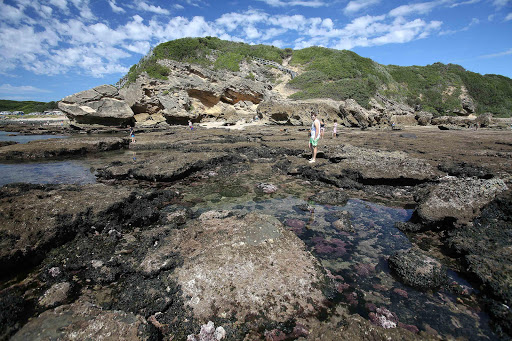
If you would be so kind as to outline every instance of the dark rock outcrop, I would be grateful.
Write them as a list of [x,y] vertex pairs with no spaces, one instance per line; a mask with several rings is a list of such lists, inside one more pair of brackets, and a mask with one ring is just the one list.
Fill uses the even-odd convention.
[[77,156],[100,152],[122,149],[128,147],[129,142],[129,138],[113,137],[105,137],[95,136],[76,139],[72,138],[68,139],[53,139],[33,141],[25,144],[19,144],[11,145],[0,148],[0,160],[24,160],[45,159],[63,157]]

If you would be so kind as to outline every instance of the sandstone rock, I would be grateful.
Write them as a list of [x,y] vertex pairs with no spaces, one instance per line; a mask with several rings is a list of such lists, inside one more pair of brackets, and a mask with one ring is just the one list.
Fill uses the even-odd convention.
[[69,119],[79,124],[98,124],[112,126],[125,126],[133,122],[133,112],[120,95],[115,87],[110,85],[102,85],[89,90],[86,90],[73,95],[68,96],[61,100],[58,105],[60,110],[64,112]]
[[351,126],[364,128],[369,127],[371,123],[369,119],[369,115],[368,111],[359,105],[356,101],[352,99],[348,99],[340,105],[339,110],[341,114],[341,117],[346,125]]
[[340,190],[334,190],[332,191],[324,191],[316,194],[308,199],[315,201],[316,203],[330,205],[345,206],[349,198],[347,194]]
[[493,122],[493,115],[490,113],[486,113],[481,115],[480,115],[476,118],[475,123],[480,124],[481,127],[486,127],[490,126]]
[[433,114],[427,112],[421,111],[419,112],[417,112],[415,117],[419,125],[424,126],[428,125],[431,123],[433,116]]
[[[192,224],[169,238],[181,253],[188,255],[182,267],[175,270],[175,275],[183,291],[183,297],[198,319],[207,319],[213,316],[231,316],[241,321],[248,317],[263,314],[265,318],[277,321],[284,321],[299,314],[307,316],[313,314],[322,307],[324,298],[321,291],[323,276],[314,257],[306,251],[303,243],[291,232],[286,230],[278,220],[273,217],[251,213],[242,218],[230,217],[221,219],[215,218],[207,220],[203,219],[200,224]],[[293,259],[293,266],[288,262]]]
[[265,101],[259,104],[257,108],[258,115],[264,119],[268,119],[271,123],[285,125],[302,125],[311,126],[311,112],[317,112],[320,118],[330,122],[336,119],[340,120],[338,107],[340,102],[330,100],[318,101],[293,101],[281,100],[279,101]]
[[506,184],[500,179],[481,179],[467,178],[463,179],[447,176],[431,188],[429,192],[420,199],[416,213],[422,222],[429,224],[441,223],[449,221],[453,221],[457,224],[467,224],[479,215],[481,209],[493,200],[495,196],[507,189]]
[[392,272],[396,274],[399,279],[405,284],[421,290],[437,289],[438,288],[447,282],[447,278],[446,269],[442,266],[440,262],[429,256],[419,249],[414,248],[404,251],[399,251],[389,258],[389,266]]

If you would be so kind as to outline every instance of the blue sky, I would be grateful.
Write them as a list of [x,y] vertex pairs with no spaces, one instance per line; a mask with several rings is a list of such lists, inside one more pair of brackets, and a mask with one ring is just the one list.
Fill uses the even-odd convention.
[[315,45],[338,49],[348,49],[382,64],[409,65],[425,65],[437,62],[458,64],[473,72],[499,74],[512,78],[512,0],[442,0],[420,1],[358,0],[229,0],[215,1],[193,0],[43,0],[0,0],[0,99],[48,101],[57,101],[68,95],[103,84],[114,84],[153,46],[166,41],[184,37],[215,36],[222,39],[297,49]]

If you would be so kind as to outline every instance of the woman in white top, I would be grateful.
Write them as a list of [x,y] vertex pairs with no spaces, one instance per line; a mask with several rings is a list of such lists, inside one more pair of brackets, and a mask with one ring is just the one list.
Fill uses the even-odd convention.
[[309,163],[313,163],[316,162],[317,146],[320,135],[321,130],[320,129],[320,122],[317,118],[317,114],[312,112],[311,117],[313,121],[311,128],[311,133],[309,141],[309,147],[312,152],[312,157],[309,161]]

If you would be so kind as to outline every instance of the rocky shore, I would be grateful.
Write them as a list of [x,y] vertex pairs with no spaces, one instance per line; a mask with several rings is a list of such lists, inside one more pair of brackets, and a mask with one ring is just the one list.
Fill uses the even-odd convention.
[[[0,159],[23,161],[47,159],[71,159],[86,156],[103,160],[96,170],[97,184],[82,185],[56,185],[9,184],[0,188],[0,340],[103,339],[112,334],[126,340],[369,340],[509,339],[512,335],[510,303],[512,299],[512,173],[512,133],[492,129],[443,131],[431,126],[410,126],[401,131],[339,128],[339,138],[330,138],[330,131],[319,143],[318,162],[308,165],[307,130],[304,126],[259,125],[240,130],[175,127],[136,130],[136,143],[131,143],[124,131],[113,134],[76,134],[66,139],[54,139],[0,147]],[[443,296],[442,312],[450,315],[453,333],[404,316],[395,309],[422,296],[432,302]],[[379,225],[384,211],[369,203],[402,208],[403,216],[389,237]],[[464,324],[482,312],[489,315],[492,334],[464,334]],[[356,220],[346,207],[350,199],[364,200],[373,220],[364,214]],[[367,292],[348,279],[348,273],[361,280],[378,275],[382,279]],[[389,238],[390,256],[380,255],[375,239]],[[372,241],[355,246],[354,237],[377,232]],[[356,263],[335,263],[352,252],[363,255]],[[454,271],[470,285],[454,284],[450,277]],[[405,248],[392,241],[400,239]]]

